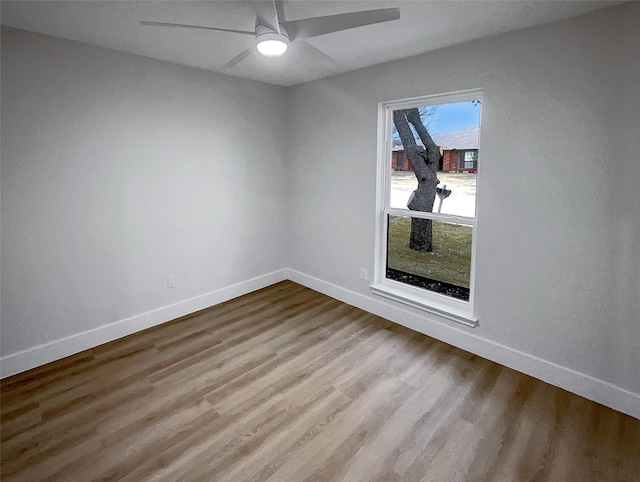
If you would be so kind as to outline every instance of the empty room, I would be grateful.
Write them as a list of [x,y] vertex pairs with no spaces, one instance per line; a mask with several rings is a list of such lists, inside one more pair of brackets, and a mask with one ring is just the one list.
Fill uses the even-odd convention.
[[6,481],[556,481],[640,481],[640,1],[330,1],[326,0],[202,1],[1,1],[1,154],[0,324],[1,480]]

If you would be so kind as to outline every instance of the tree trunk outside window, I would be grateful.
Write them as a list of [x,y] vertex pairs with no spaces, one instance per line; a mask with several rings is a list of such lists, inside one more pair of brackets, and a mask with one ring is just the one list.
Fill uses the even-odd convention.
[[[418,108],[393,111],[393,119],[395,127],[401,139],[406,154],[418,182],[418,186],[412,195],[408,204],[410,210],[426,212],[432,212],[436,195],[436,189],[439,182],[437,175],[437,164],[440,157],[440,151],[428,132],[420,116]],[[412,218],[409,247],[415,251],[428,252],[433,250],[432,220]],[[424,147],[417,144],[412,130],[411,125],[419,137]]]

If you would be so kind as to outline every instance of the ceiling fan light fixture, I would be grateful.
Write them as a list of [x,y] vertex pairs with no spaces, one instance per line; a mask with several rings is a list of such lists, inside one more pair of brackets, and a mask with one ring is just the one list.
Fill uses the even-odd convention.
[[260,54],[267,57],[278,57],[284,54],[288,48],[289,40],[287,36],[281,33],[273,32],[260,34],[256,38],[256,46]]

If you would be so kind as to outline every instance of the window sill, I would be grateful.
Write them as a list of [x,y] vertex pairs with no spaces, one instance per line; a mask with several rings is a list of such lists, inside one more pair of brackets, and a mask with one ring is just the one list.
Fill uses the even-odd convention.
[[460,302],[441,295],[428,293],[413,293],[411,289],[407,289],[403,286],[397,288],[386,284],[377,283],[370,286],[371,291],[376,295],[431,313],[445,319],[466,325],[470,327],[476,327],[478,324],[478,320],[473,314],[471,308],[466,306],[468,303]]

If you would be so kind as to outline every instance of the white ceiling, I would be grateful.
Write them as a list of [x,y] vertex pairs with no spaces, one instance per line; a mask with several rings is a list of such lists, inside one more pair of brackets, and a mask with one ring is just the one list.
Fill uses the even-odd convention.
[[286,19],[290,20],[377,8],[400,7],[401,16],[399,20],[331,34],[306,41],[336,60],[332,63],[322,56],[307,57],[300,42],[293,43],[284,57],[270,59],[252,55],[230,70],[222,70],[222,65],[254,43],[252,37],[222,32],[166,28],[141,27],[138,20],[194,24],[253,31],[257,14],[272,19],[272,1],[217,0],[213,1],[115,1],[92,0],[74,1],[3,1],[0,8],[2,25],[60,37],[212,71],[220,72],[270,83],[287,86],[433,50],[467,41],[575,16],[624,2],[598,1],[389,1],[377,0],[361,1],[289,0],[285,6]]

